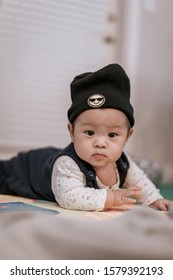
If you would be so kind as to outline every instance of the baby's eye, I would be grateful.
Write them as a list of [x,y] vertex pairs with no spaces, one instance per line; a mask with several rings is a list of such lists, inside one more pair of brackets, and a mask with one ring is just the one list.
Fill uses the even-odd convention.
[[89,136],[93,136],[94,135],[94,131],[90,130],[87,130],[85,133]]
[[117,135],[117,133],[113,132],[111,132],[107,135],[111,138],[115,138]]

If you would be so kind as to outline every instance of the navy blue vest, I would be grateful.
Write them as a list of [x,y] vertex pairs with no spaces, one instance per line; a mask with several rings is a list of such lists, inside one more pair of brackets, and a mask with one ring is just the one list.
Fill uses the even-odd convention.
[[[71,143],[63,150],[55,148],[45,148],[34,150],[24,153],[20,153],[15,157],[10,160],[6,161],[0,161],[0,193],[16,195],[31,198],[38,199],[42,199],[52,201],[56,201],[52,191],[51,186],[51,178],[53,165],[57,158],[64,155],[71,157],[75,161],[79,167],[81,171],[86,177],[86,183],[87,187],[95,188],[98,189],[96,178],[95,170],[91,165],[84,161],[79,158],[75,152],[73,144]],[[122,187],[126,177],[129,167],[129,163],[126,156],[123,152],[120,159],[116,162],[120,178],[120,187]]]
[[[83,174],[85,175],[86,179],[86,183],[87,187],[95,188],[97,189],[99,188],[97,184],[96,178],[96,174],[94,169],[91,165],[84,161],[79,158],[74,149],[74,147],[72,143],[71,144],[67,146],[64,150],[57,155],[55,154],[52,159],[52,160],[49,167],[51,171],[52,167],[52,165],[54,162],[59,156],[66,155],[70,157],[76,162],[80,169]],[[125,154],[123,152],[119,160],[116,162],[120,178],[120,186],[121,188],[125,180],[129,167],[129,163],[127,158]]]

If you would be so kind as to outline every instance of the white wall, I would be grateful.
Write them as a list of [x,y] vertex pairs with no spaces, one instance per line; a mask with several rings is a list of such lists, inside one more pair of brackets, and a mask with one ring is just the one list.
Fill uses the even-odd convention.
[[18,150],[40,146],[51,145],[63,146],[67,144],[69,139],[66,127],[66,112],[70,103],[69,84],[73,76],[83,71],[92,71],[107,63],[116,61],[123,65],[130,77],[132,88],[132,102],[134,106],[136,121],[134,134],[127,148],[131,154],[143,154],[161,163],[165,172],[165,181],[173,181],[173,127],[172,123],[173,115],[173,35],[172,31],[173,21],[172,13],[173,9],[173,0],[109,0],[85,1],[75,0],[69,1],[43,0],[2,0],[0,7],[0,136],[0,155],[9,153],[10,155]]
[[145,1],[131,0],[125,2],[125,12],[126,16],[124,20],[124,41],[122,55],[122,61],[129,71],[132,84],[132,98],[135,109],[136,124],[133,137],[129,146],[129,151],[133,154],[143,154],[159,162],[163,166],[166,182],[173,182],[173,127],[172,123],[173,117],[173,35],[172,31],[173,21],[172,13],[173,9],[173,2],[170,0]]

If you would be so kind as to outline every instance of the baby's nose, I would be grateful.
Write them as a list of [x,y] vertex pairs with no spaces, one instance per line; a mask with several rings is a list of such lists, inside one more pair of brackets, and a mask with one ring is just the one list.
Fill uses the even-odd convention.
[[103,137],[97,137],[96,141],[95,142],[95,146],[98,148],[105,148],[106,146],[106,139]]

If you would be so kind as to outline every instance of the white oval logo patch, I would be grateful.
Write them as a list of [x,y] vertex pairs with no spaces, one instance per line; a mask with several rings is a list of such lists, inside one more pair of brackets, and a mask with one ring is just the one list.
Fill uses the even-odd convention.
[[93,94],[95,95],[91,95],[88,99],[88,102],[89,106],[94,107],[92,108],[96,108],[102,106],[105,102],[105,97],[103,95],[99,94]]

